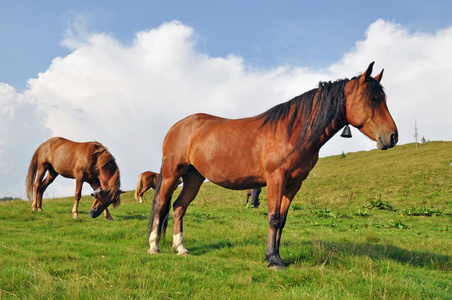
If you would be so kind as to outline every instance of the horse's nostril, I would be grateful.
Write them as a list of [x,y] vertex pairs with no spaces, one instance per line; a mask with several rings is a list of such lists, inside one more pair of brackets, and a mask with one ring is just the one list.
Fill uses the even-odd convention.
[[392,133],[390,137],[391,145],[394,146],[397,144],[398,140],[398,134],[396,133]]

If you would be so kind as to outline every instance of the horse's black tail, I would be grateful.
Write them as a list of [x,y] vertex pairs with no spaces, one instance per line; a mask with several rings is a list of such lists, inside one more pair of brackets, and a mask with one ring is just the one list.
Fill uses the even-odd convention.
[[[161,201],[160,192],[162,182],[162,178],[161,171],[160,169],[160,174],[155,191],[153,201],[152,209],[148,226],[147,235],[148,241],[149,239],[154,221],[155,215],[155,208],[157,204]],[[162,223],[159,222],[157,230],[158,230],[158,236],[160,236],[162,232],[162,228],[163,230],[163,234],[165,234],[167,226],[168,226],[168,218],[170,210],[171,202],[171,195],[170,198],[166,202],[163,213],[164,218]],[[164,199],[163,199],[164,202],[166,200]]]

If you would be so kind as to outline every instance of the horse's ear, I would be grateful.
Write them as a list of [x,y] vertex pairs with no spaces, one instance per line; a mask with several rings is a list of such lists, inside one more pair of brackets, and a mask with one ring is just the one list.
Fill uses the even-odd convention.
[[373,66],[375,62],[371,62],[364,74],[362,75],[360,79],[362,82],[366,82],[370,79],[373,67]]
[[381,82],[381,80],[383,75],[384,69],[382,69],[381,73],[373,78],[379,82]]

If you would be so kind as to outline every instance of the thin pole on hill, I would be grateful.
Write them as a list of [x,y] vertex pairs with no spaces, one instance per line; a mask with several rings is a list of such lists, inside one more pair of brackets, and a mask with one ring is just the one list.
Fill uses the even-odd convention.
[[418,144],[418,142],[417,142],[419,134],[418,136],[417,124],[416,119],[415,117],[415,130],[413,136],[414,134],[415,140],[415,146],[417,150]]

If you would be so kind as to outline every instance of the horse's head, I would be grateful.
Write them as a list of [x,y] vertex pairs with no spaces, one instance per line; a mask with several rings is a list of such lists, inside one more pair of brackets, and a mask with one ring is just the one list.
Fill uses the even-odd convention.
[[398,141],[398,131],[389,111],[386,104],[386,97],[380,82],[382,78],[383,71],[374,78],[371,75],[374,62],[372,62],[364,74],[349,81],[345,87],[346,105],[346,114],[347,122],[357,128],[368,137],[377,142],[377,147],[382,150],[394,147]]
[[93,205],[89,211],[89,215],[93,218],[98,217],[111,203],[115,207],[119,206],[121,201],[120,200],[120,194],[125,192],[120,190],[114,191],[98,188],[98,189],[94,191],[91,195],[94,199]]

